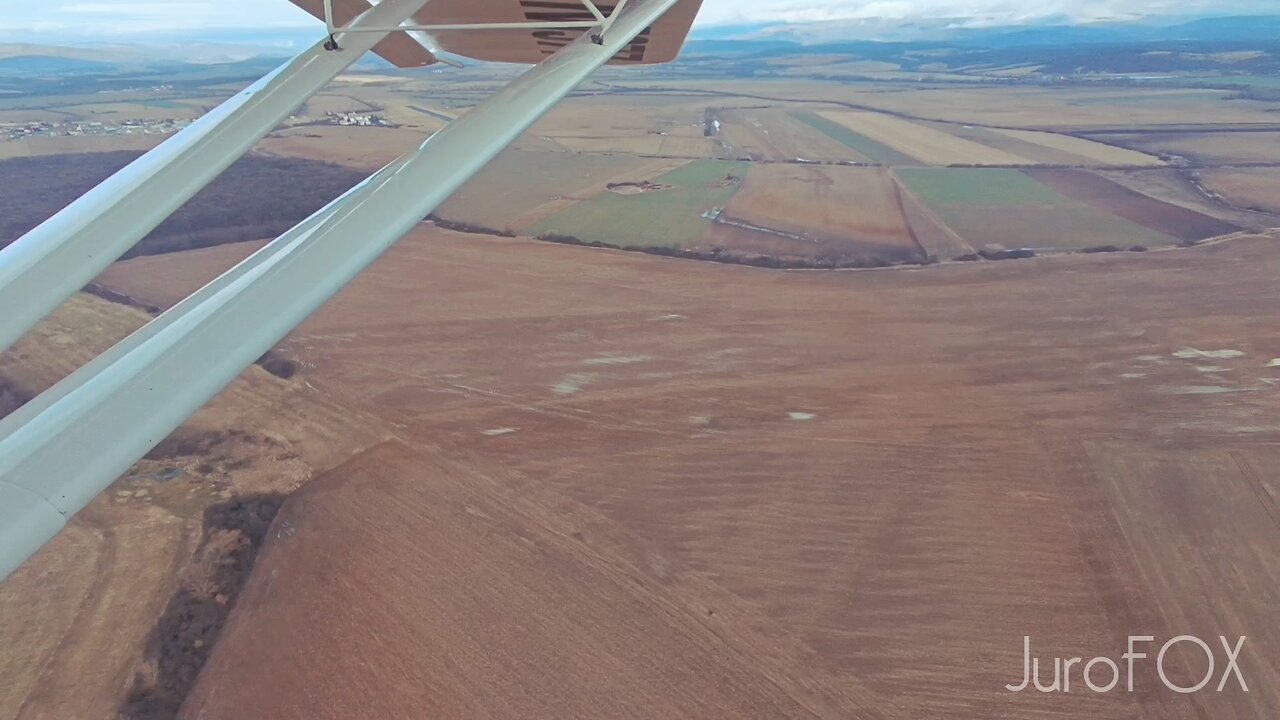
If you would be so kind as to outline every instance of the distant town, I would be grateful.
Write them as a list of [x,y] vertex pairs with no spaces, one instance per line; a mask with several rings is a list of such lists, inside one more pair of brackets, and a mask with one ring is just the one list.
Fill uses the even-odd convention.
[[165,119],[159,120],[131,119],[122,121],[70,121],[60,122],[36,121],[0,123],[0,140],[13,141],[42,137],[105,136],[116,135],[165,135],[172,134],[190,125],[192,121],[188,119]]
[[321,124],[345,126],[378,127],[388,127],[392,125],[383,116],[376,114],[356,112],[327,112],[325,121]]

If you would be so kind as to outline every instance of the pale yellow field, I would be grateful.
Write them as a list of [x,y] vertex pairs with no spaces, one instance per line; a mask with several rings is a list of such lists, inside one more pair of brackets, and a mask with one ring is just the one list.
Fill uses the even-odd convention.
[[717,149],[715,141],[709,138],[701,137],[687,137],[669,136],[664,138],[658,154],[665,157],[682,158],[711,158],[715,156]]
[[609,153],[697,158],[712,158],[717,150],[714,141],[704,137],[705,105],[685,98],[621,97],[599,95],[571,99],[551,112],[530,131],[529,136],[544,138],[566,150],[585,153]]
[[754,225],[798,234],[814,240],[831,239],[848,239],[870,244],[901,247],[914,247],[909,227],[903,215],[897,185],[890,171],[882,168],[764,164],[752,168],[743,187],[726,209],[727,215]]
[[[1237,99],[1231,91],[1204,89],[1089,88],[1075,89],[1003,88],[964,88],[874,93],[833,86],[824,95],[829,98],[856,102],[879,109],[932,119],[1006,127],[1041,129],[1131,128],[1143,126],[1169,126],[1208,117],[1218,124],[1276,124],[1275,102]],[[797,83],[789,96],[816,95],[812,86]]]
[[[446,121],[427,113],[414,109],[407,104],[401,103],[389,103],[378,113],[397,126],[414,129],[426,132],[434,132],[446,126]],[[433,112],[445,113],[430,107]]]
[[582,153],[602,154],[609,153],[640,155],[659,155],[665,138],[659,135],[620,137],[554,137],[550,139],[567,150]]
[[799,159],[832,161],[869,162],[866,158],[844,144],[795,119],[786,110],[767,108],[743,108],[718,111],[717,116],[721,123],[719,138],[731,158],[750,158],[756,160],[789,162]]
[[1250,209],[1256,209],[1274,213],[1280,213],[1280,168],[1250,168],[1246,169],[1226,169],[1210,170],[1203,173],[1203,179],[1206,186],[1222,195],[1225,200],[1235,206]]
[[1188,133],[1181,132],[1156,134],[1119,134],[1107,136],[1115,142],[1146,151],[1165,154],[1175,154],[1206,164],[1263,163],[1280,163],[1280,132],[1218,132]]
[[1043,132],[992,128],[993,131],[1009,137],[1078,156],[1083,159],[1082,164],[1094,164],[1108,166],[1158,166],[1163,164],[1160,159],[1142,152],[1121,148],[1066,135]]
[[880,113],[864,112],[820,112],[819,115],[930,165],[1016,165],[1033,164],[1027,158],[961,138],[934,128]]
[[323,118],[328,113],[357,112],[362,113],[371,112],[375,109],[373,105],[350,95],[326,93],[314,97],[306,103],[304,112],[306,116]]
[[608,183],[647,181],[687,161],[681,160],[651,160],[619,154],[611,156],[508,150],[449,199],[437,212],[440,217],[453,221],[470,223],[500,230],[520,231],[557,211],[605,192]]
[[0,123],[56,122],[62,122],[67,120],[69,116],[57,112],[42,110],[0,110]]
[[176,101],[162,101],[162,104],[152,105],[144,103],[125,102],[78,105],[58,108],[77,119],[88,121],[119,122],[126,120],[196,119],[203,113],[199,107]]
[[79,153],[126,151],[147,151],[167,139],[167,135],[154,135],[136,134],[126,135],[69,136],[27,138],[22,140],[0,142],[0,159]]
[[427,137],[426,133],[411,129],[364,127],[313,126],[291,128],[274,133],[258,143],[257,150],[265,154],[283,157],[297,157],[318,160],[363,169],[376,170],[402,154],[418,146]]

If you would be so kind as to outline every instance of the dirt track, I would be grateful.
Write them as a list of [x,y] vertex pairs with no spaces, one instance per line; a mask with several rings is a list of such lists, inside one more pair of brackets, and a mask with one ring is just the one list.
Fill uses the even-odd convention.
[[[1009,718],[1265,718],[1280,712],[1274,490],[1268,480],[1280,466],[1280,371],[1266,366],[1280,351],[1272,310],[1280,300],[1280,253],[1271,237],[1142,256],[1072,257],[882,273],[782,273],[421,230],[415,233],[284,344],[303,365],[302,377],[335,403],[381,418],[396,429],[396,443],[333,473],[284,512],[328,533],[309,544],[271,541],[259,572],[185,711],[187,717],[234,717],[251,702],[314,709],[313,694],[361,718],[434,709],[459,717],[529,717],[556,697],[583,708],[607,695],[611,716],[740,717],[742,693],[716,694],[710,688],[749,687],[767,693],[758,716]],[[1134,694],[1009,695],[1002,686],[1020,679],[1022,636],[1032,634],[1043,657],[1119,655],[1129,634],[1171,635],[1250,635],[1241,663],[1253,691],[1183,697],[1159,690],[1151,667]],[[126,264],[118,289],[138,298],[177,258],[163,256]],[[655,657],[699,672],[656,675]],[[214,692],[227,687],[261,688],[261,694]]]

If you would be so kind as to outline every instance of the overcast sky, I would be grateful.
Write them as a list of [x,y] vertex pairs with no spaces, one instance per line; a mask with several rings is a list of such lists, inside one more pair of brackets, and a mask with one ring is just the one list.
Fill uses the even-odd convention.
[[[974,17],[1017,23],[1053,15],[1066,15],[1080,20],[1114,18],[1145,14],[1170,14],[1276,12],[1277,0],[706,0],[699,22],[704,25],[780,21],[814,21],[879,17],[885,18]],[[206,27],[305,27],[315,22],[284,0],[0,0],[7,7],[0,11],[0,32],[12,36],[14,32],[33,31],[42,35],[97,36],[105,39],[123,34],[182,31]]]

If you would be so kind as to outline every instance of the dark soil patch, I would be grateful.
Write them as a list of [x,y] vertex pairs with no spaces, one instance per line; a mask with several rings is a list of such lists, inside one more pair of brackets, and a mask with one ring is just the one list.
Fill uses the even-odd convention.
[[163,309],[157,306],[138,301],[128,295],[102,286],[96,283],[91,283],[82,289],[87,293],[111,302],[141,310],[153,316],[160,315]]
[[298,368],[297,364],[291,359],[284,357],[273,351],[269,351],[266,355],[262,356],[256,363],[269,373],[281,379],[289,380],[296,375]]
[[610,183],[605,186],[607,190],[621,194],[635,194],[660,191],[670,189],[670,185],[659,184],[648,181],[643,181],[639,182],[632,182]]
[[260,442],[259,438],[249,433],[237,430],[221,431],[202,431],[190,429],[184,426],[175,431],[147,454],[145,459],[157,461],[175,460],[210,455],[218,448],[231,442],[243,442],[253,444]]
[[1024,173],[1069,198],[1085,203],[1182,241],[1199,240],[1239,232],[1240,227],[1186,208],[1166,203],[1144,195],[1105,178],[1085,171],[1070,169],[1026,169]]
[[600,248],[701,261],[775,269],[819,269],[823,270],[884,268],[902,265],[931,265],[939,262],[936,257],[919,255],[914,253],[899,259],[892,259],[882,256],[868,255],[864,256],[838,255],[803,256],[772,253],[762,254],[721,247],[697,248],[675,248],[667,246],[622,246],[596,241],[584,241],[574,236],[555,234],[542,234],[537,239],[546,242],[584,247]]
[[2,376],[0,376],[0,418],[4,418],[28,402],[32,396]]
[[148,641],[144,671],[137,674],[119,715],[122,720],[168,720],[175,718],[207,659],[249,575],[268,531],[284,500],[282,495],[263,495],[241,498],[210,507],[204,514],[204,533],[202,541],[176,592],[167,605]]

